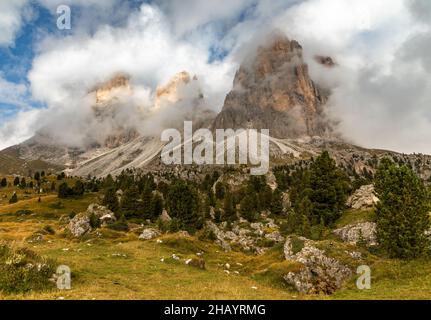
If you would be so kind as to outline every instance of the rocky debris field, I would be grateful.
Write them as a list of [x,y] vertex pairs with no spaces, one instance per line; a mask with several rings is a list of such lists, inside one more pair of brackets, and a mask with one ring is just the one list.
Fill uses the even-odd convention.
[[344,284],[352,275],[352,271],[346,266],[339,261],[326,255],[325,251],[318,249],[312,241],[302,237],[289,237],[284,246],[284,253],[287,260],[292,260],[301,263],[303,267],[299,272],[291,272],[284,276],[285,281],[296,288],[300,293],[307,294],[331,294],[340,289]]

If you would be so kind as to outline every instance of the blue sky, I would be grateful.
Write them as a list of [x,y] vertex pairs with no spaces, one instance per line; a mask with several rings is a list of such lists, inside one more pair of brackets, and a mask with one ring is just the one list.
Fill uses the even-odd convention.
[[[0,68],[2,77],[7,81],[14,84],[23,84],[28,86],[27,74],[31,66],[34,55],[34,45],[37,41],[40,32],[52,32],[53,28],[54,17],[45,9],[39,6],[35,5],[35,10],[37,10],[37,15],[35,19],[26,23],[20,31],[13,45],[0,47]],[[0,101],[0,122],[13,117],[22,106],[18,106]],[[22,103],[32,107],[39,107],[41,104],[31,101],[30,94],[26,94],[22,97],[26,99]]]
[[[24,20],[20,29],[17,34],[13,44],[4,46],[0,46],[0,76],[11,84],[23,85],[29,88],[30,84],[27,78],[27,74],[31,68],[38,42],[48,35],[56,34],[62,36],[67,36],[73,33],[70,31],[59,31],[56,25],[58,15],[48,9],[44,6],[35,1],[30,1],[29,6],[31,12],[30,16]],[[18,112],[24,108],[43,108],[47,106],[43,101],[39,101],[32,99],[31,94],[28,90],[25,94],[20,95],[20,104],[18,105],[0,97],[0,124],[14,117]],[[71,6],[72,11],[72,21],[79,18],[84,10],[97,12],[98,8],[83,8],[79,6]],[[137,10],[140,4],[144,2],[140,0],[129,0],[128,5],[132,10]],[[113,26],[122,22],[109,17],[109,21]],[[85,14],[92,14],[91,12]]]
[[[3,79],[11,84],[22,85],[26,86],[28,91],[20,95],[20,104],[18,105],[0,96],[0,124],[12,118],[21,110],[27,108],[42,108],[46,107],[46,103],[32,99],[30,88],[30,83],[27,77],[35,57],[38,44],[45,37],[52,35],[57,35],[60,37],[66,37],[73,34],[73,31],[59,31],[56,26],[56,20],[58,16],[52,11],[35,1],[31,1],[29,5],[31,9],[31,17],[24,19],[21,27],[17,34],[13,44],[4,46],[0,46],[0,74]],[[150,3],[153,1],[135,0],[127,0],[114,3],[114,8],[109,13],[116,12],[117,9],[127,8],[126,14],[121,14],[113,16],[102,11],[97,6],[93,7],[71,6],[72,11],[72,25],[84,17],[93,16],[96,18],[88,24],[85,31],[90,34],[95,32],[103,24],[108,24],[114,27],[120,27],[124,24],[131,12],[139,10],[140,6],[144,3]],[[255,4],[251,1],[249,5],[245,6],[238,14],[228,21],[211,21],[211,27],[214,31],[215,35],[222,38],[229,28],[240,22],[245,20],[249,11]],[[211,63],[222,60],[229,54],[228,50],[215,44],[208,47],[209,61]],[[208,26],[204,25],[199,25],[199,29],[203,30]]]

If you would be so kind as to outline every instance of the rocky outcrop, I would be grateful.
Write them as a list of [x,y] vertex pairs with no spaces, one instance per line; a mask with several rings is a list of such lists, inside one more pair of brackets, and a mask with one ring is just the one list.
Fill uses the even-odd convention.
[[187,238],[191,237],[189,233],[189,232],[182,230],[177,233],[178,236],[183,238]]
[[336,64],[332,58],[328,56],[323,56],[317,55],[314,57],[316,62],[326,67],[330,67],[329,68],[336,66]]
[[160,217],[160,220],[165,223],[169,223],[172,219],[171,218],[166,210],[163,210],[163,211]]
[[279,228],[272,219],[267,219],[266,223],[255,223],[249,224],[247,221],[235,222],[231,229],[225,231],[226,223],[218,225],[211,221],[207,221],[207,227],[214,235],[216,239],[216,244],[220,245],[225,251],[231,251],[233,247],[237,247],[246,252],[250,252],[259,255],[264,254],[268,249],[271,244],[273,245],[277,243],[282,243],[286,240],[278,231]]
[[292,286],[299,292],[303,294],[331,294],[342,287],[346,280],[352,276],[351,270],[337,260],[326,255],[324,251],[319,249],[314,246],[312,241],[304,238],[289,237],[285,243],[284,250],[285,258],[299,263],[303,266],[299,272],[291,272],[284,276],[285,281]]
[[112,224],[116,222],[116,218],[114,213],[107,208],[103,206],[96,204],[92,204],[88,207],[87,212],[86,212],[88,216],[90,216],[94,214],[99,220],[102,227]]
[[359,244],[357,243],[363,241],[369,246],[377,246],[377,227],[376,223],[372,222],[364,222],[362,223],[348,225],[342,228],[335,230],[334,233],[336,235],[342,240],[349,243],[354,244]]
[[190,258],[192,259],[187,259],[185,262],[186,265],[203,270],[205,270],[205,260],[202,258]]
[[328,99],[328,93],[313,82],[310,78],[308,68],[303,59],[303,49],[297,41],[287,39],[284,34],[276,33],[271,37],[266,45],[259,48],[257,54],[242,64],[235,77],[233,90],[228,94],[222,111],[214,122],[214,129],[229,128],[237,129],[242,128],[269,129],[272,137],[281,138],[294,138],[319,136],[323,137],[330,134],[330,125],[324,118],[324,105]]
[[140,240],[151,240],[156,238],[160,236],[161,234],[161,232],[160,231],[155,229],[149,228],[150,229],[145,229],[139,237]]
[[282,195],[282,201],[284,213],[285,211],[286,213],[291,206],[290,195],[288,192],[283,192]]
[[70,221],[68,225],[68,229],[74,237],[81,237],[86,234],[90,232],[92,229],[90,222],[90,219],[87,213],[81,213],[79,214],[78,214]]
[[276,243],[281,243],[285,241],[285,237],[282,236],[279,231],[275,231],[273,232],[265,235],[266,240],[267,239],[273,241]]
[[270,190],[274,191],[278,188],[278,184],[275,176],[273,172],[271,171],[266,175],[267,185],[272,189]]
[[174,108],[178,119],[172,119],[170,123],[164,124],[168,127],[183,128],[183,120],[193,121],[194,128],[208,127],[215,117],[214,113],[207,105],[200,83],[199,79],[195,76],[192,77],[188,72],[184,71],[175,75],[168,83],[157,88],[155,100],[155,110],[165,109],[163,112],[171,112],[173,111],[165,108]]
[[88,233],[92,231],[92,229],[90,217],[93,215],[99,220],[102,227],[106,226],[115,222],[116,220],[114,213],[105,207],[97,204],[91,204],[88,208],[86,212],[80,213],[75,216],[68,224],[67,228],[71,233],[75,237],[81,237]]
[[379,199],[375,196],[374,191],[374,186],[372,185],[365,185],[367,186],[363,186],[357,190],[356,191],[353,195],[348,198],[347,202],[347,206],[354,209],[358,210],[365,209],[372,207],[378,203]]
[[199,84],[196,77],[192,79],[189,73],[184,71],[175,75],[166,85],[158,87],[156,93],[156,100],[155,104],[156,108],[162,107],[162,105],[167,103],[172,104],[176,103],[182,100],[184,97],[187,87],[194,87],[198,90],[197,97],[203,98],[203,94],[201,93],[199,88]]
[[97,86],[92,92],[95,96],[96,104],[102,104],[110,102],[114,98],[118,96],[121,93],[130,95],[132,91],[130,84],[130,79],[127,75],[118,74],[108,81]]

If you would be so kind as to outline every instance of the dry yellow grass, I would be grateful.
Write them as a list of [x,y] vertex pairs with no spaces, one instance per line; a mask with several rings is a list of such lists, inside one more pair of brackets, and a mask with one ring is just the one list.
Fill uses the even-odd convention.
[[[0,239],[24,245],[38,253],[54,259],[60,264],[68,265],[73,273],[72,290],[68,291],[53,290],[46,292],[21,295],[4,295],[0,293],[0,299],[87,299],[180,299],[184,300],[205,299],[279,300],[302,299],[431,299],[431,262],[427,260],[407,262],[379,260],[372,265],[373,273],[372,291],[361,291],[355,288],[355,278],[347,284],[346,288],[331,297],[313,296],[301,296],[286,286],[282,278],[284,273],[297,268],[295,264],[284,261],[281,248],[275,248],[263,256],[257,257],[237,252],[225,253],[214,244],[199,241],[195,239],[180,239],[175,234],[163,237],[164,243],[160,244],[155,241],[139,241],[135,234],[124,234],[102,229],[101,236],[94,235],[86,240],[80,241],[69,239],[63,236],[59,218],[72,212],[80,212],[97,199],[97,194],[86,196],[79,200],[62,200],[62,206],[52,206],[59,201],[55,195],[44,195],[39,203],[36,198],[24,200],[12,205],[6,204],[0,207]],[[171,259],[173,253],[183,258],[195,255],[198,251],[203,251],[207,270],[199,270]],[[55,235],[46,236],[42,243],[28,243],[25,239],[47,225],[52,226],[56,231]],[[14,214],[19,210],[32,210],[32,215],[20,216]],[[226,273],[223,267],[227,263],[231,264],[230,274]]]

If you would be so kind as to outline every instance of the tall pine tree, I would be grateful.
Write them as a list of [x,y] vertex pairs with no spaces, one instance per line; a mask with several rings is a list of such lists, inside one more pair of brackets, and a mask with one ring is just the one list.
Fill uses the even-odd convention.
[[242,217],[247,220],[251,222],[253,222],[257,221],[260,215],[258,210],[259,206],[257,194],[253,192],[247,195],[241,200],[240,205],[240,212]]
[[270,209],[272,214],[277,215],[281,215],[283,212],[283,205],[282,192],[277,188],[274,192],[272,196],[271,208]]
[[131,186],[133,187],[129,188],[125,191],[121,201],[121,213],[127,218],[138,217],[142,217],[142,204],[140,200],[140,196],[138,188],[135,186]]
[[318,224],[323,221],[324,225],[328,226],[332,224],[338,219],[340,218],[345,206],[348,188],[348,178],[344,172],[337,168],[335,161],[330,156],[326,150],[315,160],[310,169],[310,178],[309,183],[310,193],[309,198],[313,206],[312,219],[313,224]]
[[117,214],[119,211],[120,205],[117,197],[115,188],[111,187],[111,188],[106,189],[102,203],[102,205],[106,206],[107,208],[116,214],[117,218],[120,218],[120,215],[117,216]]
[[158,219],[161,215],[163,211],[164,206],[164,202],[163,199],[159,193],[157,193],[153,195],[151,202],[152,202],[151,206],[152,210],[152,215],[151,219],[154,220]]
[[232,194],[229,192],[227,192],[225,196],[223,208],[224,210],[224,215],[223,220],[230,222],[231,222],[235,221],[237,217],[236,214],[236,208],[235,210]]
[[397,258],[417,258],[424,254],[430,247],[430,241],[424,233],[430,229],[429,212],[429,194],[422,180],[409,168],[405,166],[398,167],[390,159],[383,159],[376,175],[375,186],[376,194],[380,200],[376,207],[377,219],[377,234],[379,243],[381,247],[390,257]]
[[192,186],[181,180],[176,180],[170,187],[166,197],[166,207],[169,214],[172,218],[178,221],[180,228],[192,233],[193,233],[203,226],[203,220],[199,206],[200,200],[197,191]]
[[142,212],[145,219],[154,219],[155,217],[154,218],[153,201],[152,203],[153,197],[152,190],[147,184],[144,188],[142,195],[142,206],[143,212]]

